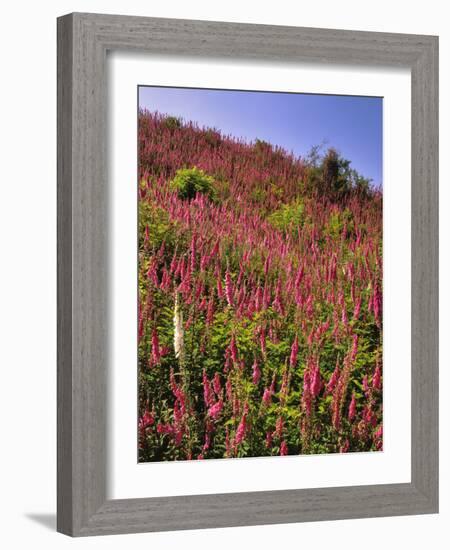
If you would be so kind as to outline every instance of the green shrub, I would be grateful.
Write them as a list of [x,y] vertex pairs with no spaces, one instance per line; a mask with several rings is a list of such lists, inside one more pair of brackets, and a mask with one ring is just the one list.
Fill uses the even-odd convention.
[[204,136],[206,142],[212,147],[217,147],[221,144],[222,140],[221,135],[217,130],[213,129],[209,129],[205,131]]
[[347,229],[347,234],[351,233],[354,228],[353,214],[347,207],[343,210],[337,210],[332,212],[324,228],[324,234],[331,237],[333,239],[338,239],[342,233],[345,226]]
[[180,118],[173,116],[167,116],[164,120],[164,124],[169,130],[173,130],[178,129],[182,127],[182,121]]
[[303,226],[305,219],[303,201],[297,200],[294,202],[285,204],[280,208],[272,213],[268,218],[269,223],[275,228],[285,232],[293,231],[296,232],[297,228]]
[[268,142],[264,140],[257,138],[254,143],[254,147],[256,151],[264,152],[271,151],[272,151],[272,145]]
[[214,186],[214,178],[206,174],[200,169],[194,167],[178,170],[174,178],[170,183],[171,188],[177,192],[179,198],[186,200],[193,200],[198,193],[206,196],[212,200],[216,200],[216,190]]
[[140,201],[138,218],[139,224],[139,246],[141,250],[144,246],[146,230],[148,230],[149,240],[149,246],[152,248],[159,248],[164,240],[169,250],[174,248],[176,241],[180,241],[176,231],[176,223],[171,221],[167,211],[153,203],[149,202]]

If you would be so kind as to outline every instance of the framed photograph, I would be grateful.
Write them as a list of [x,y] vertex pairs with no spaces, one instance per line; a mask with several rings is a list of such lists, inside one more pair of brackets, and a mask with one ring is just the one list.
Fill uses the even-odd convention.
[[438,37],[72,13],[58,19],[58,531],[76,536],[434,513],[438,508]]

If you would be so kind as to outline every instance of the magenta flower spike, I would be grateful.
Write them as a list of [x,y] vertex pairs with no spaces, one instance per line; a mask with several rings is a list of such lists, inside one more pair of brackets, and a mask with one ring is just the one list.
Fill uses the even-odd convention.
[[156,328],[154,328],[152,334],[152,354],[153,364],[157,365],[158,364],[160,363],[161,358],[159,341],[157,332]]
[[377,365],[375,369],[375,372],[372,381],[372,385],[374,389],[379,390],[381,389],[381,370],[379,366]]
[[234,289],[230,273],[229,273],[228,269],[227,269],[225,277],[225,294],[227,302],[230,307],[232,307],[234,303]]
[[338,364],[336,364],[336,366],[328,383],[326,388],[327,392],[328,393],[332,393],[338,382],[340,375],[340,370]]
[[255,358],[252,368],[252,378],[253,384],[258,385],[259,381],[261,377],[261,372],[257,361]]
[[319,364],[317,363],[313,370],[311,383],[310,388],[311,393],[313,397],[317,397],[319,394],[322,388],[322,383]]
[[293,342],[291,347],[290,360],[290,365],[293,369],[296,366],[298,353],[299,349],[298,338],[298,336],[296,335]]
[[213,405],[208,409],[208,416],[210,416],[213,420],[217,420],[218,419],[223,408],[223,402],[224,401],[220,400]]
[[356,414],[356,398],[354,393],[353,392],[352,397],[349,407],[348,414],[348,419],[351,421],[355,418]]

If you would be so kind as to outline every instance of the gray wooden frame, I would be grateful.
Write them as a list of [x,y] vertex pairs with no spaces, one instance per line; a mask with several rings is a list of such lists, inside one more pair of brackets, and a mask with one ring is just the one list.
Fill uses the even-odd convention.
[[[438,37],[427,36],[133,17],[75,13],[58,18],[58,483],[57,530],[73,536],[267,524],[438,512]],[[108,287],[108,187],[106,169],[106,51],[124,49],[159,54],[226,57],[296,62],[300,61],[409,67],[412,76],[412,482],[399,484],[118,500],[107,500],[106,495],[106,402]]]

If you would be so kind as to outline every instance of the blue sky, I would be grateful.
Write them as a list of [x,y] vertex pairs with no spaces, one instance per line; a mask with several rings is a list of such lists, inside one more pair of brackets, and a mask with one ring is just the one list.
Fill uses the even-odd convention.
[[314,146],[326,141],[325,147],[334,146],[341,155],[351,161],[351,166],[364,176],[372,179],[375,185],[382,185],[382,98],[376,97],[345,96],[268,92],[253,92],[140,86],[139,91],[139,106],[149,110],[180,117],[188,121],[195,121],[201,126],[214,127],[226,134],[252,141],[258,138],[280,146],[303,157]]

